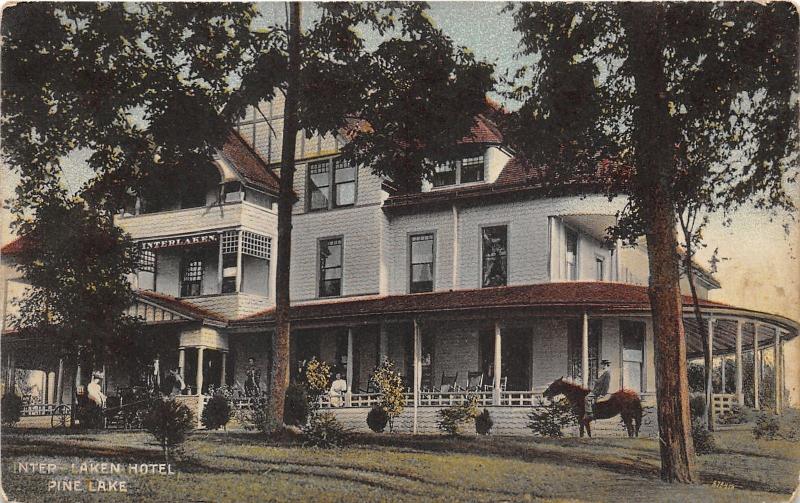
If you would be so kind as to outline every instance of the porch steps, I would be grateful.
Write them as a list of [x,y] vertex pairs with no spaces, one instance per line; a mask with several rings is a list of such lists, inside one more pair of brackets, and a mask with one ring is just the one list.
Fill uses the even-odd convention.
[[[533,436],[532,432],[527,426],[530,407],[487,406],[494,423],[492,434],[498,435],[521,436]],[[331,409],[348,430],[356,432],[369,432],[366,422],[366,418],[370,408],[364,407]],[[623,437],[628,436],[619,417],[592,422],[592,432],[594,436],[609,437]],[[417,413],[418,433],[425,434],[438,434],[442,432],[436,427],[438,407],[420,407]],[[639,436],[650,437],[655,437],[657,433],[654,407],[646,407],[644,413]],[[394,430],[403,433],[409,433],[413,431],[413,408],[407,407],[403,412],[394,422]],[[568,436],[577,436],[579,432],[577,425],[566,429],[564,433]],[[474,429],[469,426],[464,429],[466,434],[474,433]]]

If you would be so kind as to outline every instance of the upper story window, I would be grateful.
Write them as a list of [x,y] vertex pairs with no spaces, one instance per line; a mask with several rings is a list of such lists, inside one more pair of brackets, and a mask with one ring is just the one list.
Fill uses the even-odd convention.
[[342,278],[342,238],[333,238],[329,239],[320,240],[319,245],[319,297],[341,296]]
[[221,235],[222,269],[222,276],[221,293],[232,293],[236,291],[237,285],[238,260],[239,238],[238,231],[228,231]]
[[482,287],[505,286],[508,280],[507,255],[508,235],[506,225],[482,228]]
[[181,297],[197,296],[201,295],[203,272],[203,261],[201,257],[196,255],[188,255],[182,260],[181,271]]
[[595,261],[596,271],[596,278],[599,282],[604,280],[604,259],[600,257],[596,257]]
[[308,163],[308,210],[323,210],[355,204],[356,192],[356,169],[355,165],[341,158],[336,158]]
[[137,266],[139,271],[149,272],[154,273],[156,266],[156,256],[154,250],[139,250],[138,260],[138,264]]
[[410,236],[410,293],[428,292],[433,291],[434,257],[434,235],[430,233],[415,235]]
[[438,187],[459,184],[479,182],[484,180],[484,157],[481,155],[447,162],[435,166],[431,182],[434,187]]
[[566,254],[565,253],[566,275],[566,279],[571,280],[577,280],[577,258],[578,236],[576,232],[568,228],[565,228]]

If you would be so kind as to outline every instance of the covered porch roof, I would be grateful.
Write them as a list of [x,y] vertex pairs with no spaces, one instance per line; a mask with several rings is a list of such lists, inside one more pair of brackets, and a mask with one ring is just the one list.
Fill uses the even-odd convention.
[[[422,317],[429,318],[501,317],[505,319],[513,317],[578,316],[585,312],[596,316],[614,314],[649,316],[650,304],[646,287],[624,283],[604,282],[564,282],[413,294],[371,296],[310,302],[291,306],[291,317],[293,325],[300,327],[304,325],[377,322],[381,319]],[[700,299],[699,304],[705,316],[713,316],[719,319],[742,319],[746,324],[752,321],[770,325],[788,332],[790,338],[797,335],[799,326],[795,321],[777,315],[739,308],[723,303]],[[271,328],[275,322],[275,310],[272,308],[230,323],[231,328]],[[732,329],[724,323],[717,323],[720,327],[715,347],[720,351],[733,350],[736,328],[734,322]],[[689,323],[687,328],[689,354],[702,347],[698,330],[692,330]],[[691,319],[693,305],[691,296],[683,296],[684,318]],[[766,342],[769,337],[767,327],[763,327],[760,336]]]

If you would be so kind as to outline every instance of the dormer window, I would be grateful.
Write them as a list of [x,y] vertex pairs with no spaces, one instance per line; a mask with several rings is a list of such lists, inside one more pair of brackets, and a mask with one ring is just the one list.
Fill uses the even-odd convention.
[[434,187],[438,187],[461,184],[480,182],[484,180],[484,157],[481,155],[446,162],[435,166],[431,182]]

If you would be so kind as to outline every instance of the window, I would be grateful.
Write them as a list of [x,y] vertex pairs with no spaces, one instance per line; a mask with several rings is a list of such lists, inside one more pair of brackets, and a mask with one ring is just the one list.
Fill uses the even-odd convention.
[[356,168],[354,164],[341,158],[338,158],[309,163],[308,168],[308,175],[309,199],[308,206],[309,210],[324,210],[338,207],[349,206],[355,204],[356,192]]
[[507,226],[502,226],[482,227],[482,287],[503,286],[507,284]]
[[181,297],[197,296],[201,295],[202,280],[203,274],[203,260],[198,256],[188,256],[183,259],[181,270]]
[[[582,381],[582,320],[578,319],[576,320],[571,320],[568,326],[568,364],[567,375],[571,378],[577,381]],[[593,385],[598,375],[598,367],[600,340],[602,333],[602,320],[589,320],[588,354],[589,364],[588,382],[590,389]]]
[[445,162],[434,167],[434,172],[431,182],[434,187],[438,187],[458,184],[478,182],[484,180],[484,158],[483,155]]
[[604,280],[604,259],[597,256],[595,261],[596,267],[596,278],[599,282]]
[[431,233],[426,234],[412,235],[410,238],[410,293],[428,292],[433,291],[434,257],[434,235]]
[[577,280],[577,256],[578,238],[577,233],[567,228],[565,229],[566,249],[566,275],[568,280]]
[[467,158],[462,160],[461,169],[461,176],[460,183],[466,183],[482,181],[484,180],[484,161],[483,156]]
[[437,187],[456,184],[456,165],[455,161],[449,161],[435,166],[432,181],[432,186]]
[[156,256],[154,250],[139,250],[138,263],[138,269],[141,271],[151,272],[154,273],[156,265]]
[[622,341],[623,379],[623,387],[639,392],[643,390],[644,337],[645,327],[643,322],[620,321],[620,330]]
[[236,292],[237,263],[237,259],[239,242],[238,231],[227,231],[221,237],[222,259],[222,278],[221,293],[232,293]]
[[337,296],[341,295],[342,269],[342,238],[333,238],[319,241],[319,297],[324,297]]

